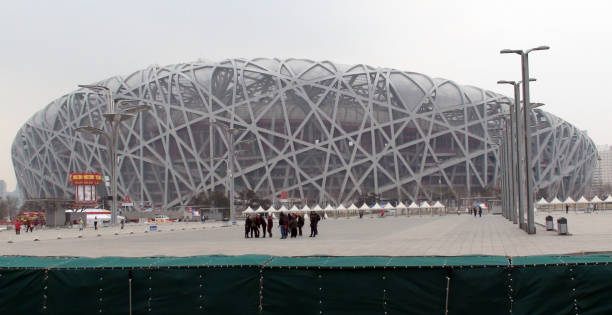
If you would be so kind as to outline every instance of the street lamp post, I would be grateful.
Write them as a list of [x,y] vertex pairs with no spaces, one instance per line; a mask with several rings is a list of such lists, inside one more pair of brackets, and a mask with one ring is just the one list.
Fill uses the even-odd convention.
[[522,128],[524,133],[522,138],[524,150],[524,169],[526,196],[525,204],[527,215],[527,234],[536,234],[534,218],[534,194],[533,187],[534,187],[532,170],[531,165],[531,132],[529,124],[530,119],[531,108],[529,88],[529,69],[528,56],[530,52],[538,50],[548,50],[549,46],[541,46],[525,50],[515,50],[505,49],[500,51],[501,54],[513,53],[521,55],[522,75],[523,99],[523,124]]
[[250,143],[255,140],[251,140],[241,141],[234,143],[234,133],[244,132],[248,129],[231,127],[220,123],[211,119],[210,123],[223,129],[224,129],[226,136],[228,148],[228,153],[226,161],[226,166],[228,171],[228,175],[229,185],[228,183],[230,210],[229,208],[230,221],[232,225],[236,224],[235,214],[234,195],[234,165],[233,161],[235,153],[234,148],[236,144],[245,143]]
[[111,166],[110,164],[111,176],[111,194],[112,198],[111,207],[111,224],[117,224],[117,202],[118,170],[118,156],[117,152],[119,129],[120,124],[124,121],[134,118],[136,113],[147,111],[151,109],[149,105],[139,105],[117,111],[120,105],[132,103],[139,103],[139,100],[123,99],[119,99],[115,101],[112,96],[112,92],[107,86],[89,85],[79,85],[79,87],[86,88],[98,92],[106,92],[108,100],[107,113],[103,114],[110,127],[110,133],[106,132],[101,129],[89,126],[82,126],[75,129],[78,132],[88,133],[94,135],[101,135],[105,137],[107,141],[108,150],[110,154]]

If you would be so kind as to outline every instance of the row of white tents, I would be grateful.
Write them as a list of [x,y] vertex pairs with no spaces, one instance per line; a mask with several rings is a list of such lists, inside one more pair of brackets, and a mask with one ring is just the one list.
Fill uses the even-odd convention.
[[535,203],[539,206],[554,205],[562,205],[560,204],[566,205],[583,204],[606,203],[612,203],[612,196],[608,196],[605,200],[601,200],[598,196],[596,196],[590,200],[588,200],[583,196],[576,201],[569,197],[564,201],[560,200],[556,197],[549,202],[546,199],[542,198]]
[[386,203],[384,206],[379,204],[378,203],[371,207],[364,203],[360,208],[352,204],[346,208],[342,203],[339,207],[334,207],[328,204],[324,209],[317,205],[311,208],[307,205],[306,205],[300,209],[295,205],[288,210],[284,205],[278,208],[279,209],[272,207],[267,210],[260,206],[256,211],[250,207],[242,212],[243,214],[262,213],[269,213],[290,212],[288,213],[303,212],[320,211],[329,212],[327,211],[336,212],[365,211],[373,211],[413,209],[442,209],[446,207],[439,201],[432,204],[425,202],[420,205],[418,205],[414,202],[407,206],[401,202],[396,206],[391,205],[390,203]]

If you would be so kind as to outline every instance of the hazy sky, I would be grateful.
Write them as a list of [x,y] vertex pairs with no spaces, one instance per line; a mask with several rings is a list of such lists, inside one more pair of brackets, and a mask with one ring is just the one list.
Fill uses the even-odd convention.
[[125,75],[153,64],[165,65],[204,58],[214,60],[237,57],[252,58],[258,57],[305,58],[349,64],[361,63],[424,73],[430,76],[448,78],[465,85],[473,85],[511,96],[511,86],[497,86],[497,80],[520,80],[520,58],[516,55],[499,55],[499,50],[505,48],[519,49],[549,44],[552,50],[530,54],[531,74],[539,80],[532,84],[532,101],[546,103],[545,109],[587,131],[596,144],[612,143],[610,101],[606,92],[612,72],[610,53],[612,36],[611,1],[468,0],[454,1],[411,0],[399,1],[303,1],[126,1],[50,1],[0,0],[0,94],[3,113],[0,117],[0,179],[6,180],[10,191],[16,186],[10,151],[16,131],[36,112],[53,100],[75,89],[78,84],[90,83],[115,75]]

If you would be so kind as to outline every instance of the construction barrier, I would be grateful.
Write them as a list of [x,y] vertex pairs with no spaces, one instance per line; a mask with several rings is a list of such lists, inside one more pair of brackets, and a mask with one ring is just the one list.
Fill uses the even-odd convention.
[[125,314],[277,314],[281,313],[306,314],[561,314],[573,313],[612,314],[612,264],[612,255],[507,257],[497,256],[423,257],[278,257],[262,255],[239,256],[211,256],[132,258],[107,257],[97,258],[0,256],[0,309],[6,314],[91,314],[96,313]]

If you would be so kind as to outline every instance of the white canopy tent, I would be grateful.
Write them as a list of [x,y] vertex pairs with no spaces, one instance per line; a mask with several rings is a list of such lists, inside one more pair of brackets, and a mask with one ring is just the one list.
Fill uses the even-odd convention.
[[407,207],[404,203],[400,201],[396,207],[397,210],[402,212],[407,209]]
[[261,206],[254,212],[260,214],[260,213],[264,213],[267,211]]
[[256,212],[249,206],[249,207],[241,213],[245,214],[251,214]]
[[321,211],[324,209],[322,208],[317,204],[318,205],[314,205],[316,206],[311,209],[314,211]]
[[312,211],[310,207],[308,205],[304,205],[301,210],[298,211],[302,212],[307,213],[311,211]]
[[338,218],[339,214],[339,213],[344,212],[348,211],[347,210],[347,208],[342,204],[341,204],[335,209],[336,211],[336,216],[334,217]]
[[570,197],[567,197],[565,201],[562,203],[567,204],[573,204],[577,203]]
[[576,201],[576,204],[588,204],[589,202],[583,195],[581,198]]
[[604,201],[603,199],[604,205],[604,209],[607,209],[606,204],[611,203],[612,203],[612,197],[610,194]]
[[294,212],[298,212],[301,210],[295,205],[293,205],[289,210],[289,212],[294,213]]
[[536,202],[536,209],[540,210],[545,208],[549,205],[549,201],[548,203],[545,198],[542,197],[541,199]]
[[278,212],[286,212],[284,213],[288,212],[288,210],[283,204],[278,210],[275,211]]
[[603,203],[603,202],[598,196],[594,196],[596,197],[592,198],[590,202],[593,203]]
[[558,207],[563,205],[563,202],[556,197],[554,198],[549,203],[550,207],[548,208],[552,210],[558,210],[556,209],[560,208]]
[[446,207],[439,201],[436,201],[432,207],[435,208],[442,208]]
[[334,207],[329,204],[324,208],[324,211],[334,211],[335,209]]
[[411,210],[414,209],[419,209],[419,216],[420,214],[420,207],[414,202],[413,202],[407,207],[408,211],[408,215],[410,215]]

